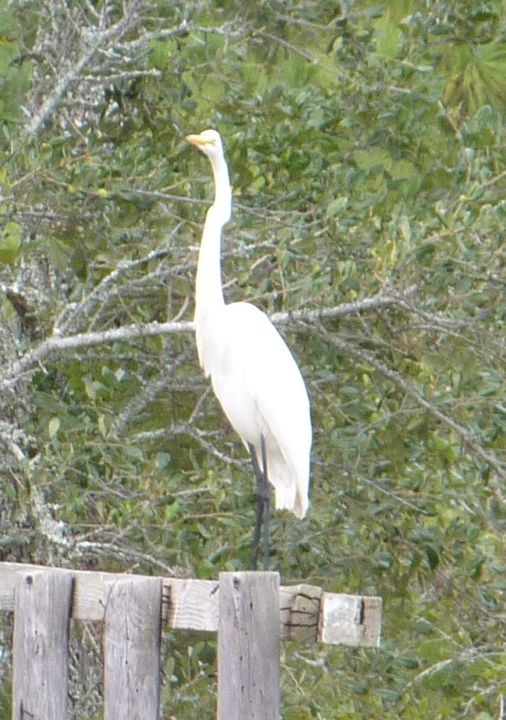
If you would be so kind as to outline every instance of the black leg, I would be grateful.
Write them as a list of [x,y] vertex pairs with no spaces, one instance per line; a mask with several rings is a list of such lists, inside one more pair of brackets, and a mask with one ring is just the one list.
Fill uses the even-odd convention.
[[264,548],[263,568],[265,571],[269,569],[270,545],[270,489],[268,480],[267,465],[266,450],[264,438],[262,434],[261,439],[262,463],[263,470],[262,477],[262,504],[264,531]]
[[262,517],[263,511],[262,500],[260,492],[261,473],[255,450],[252,444],[248,444],[257,485],[257,503],[255,521],[255,525],[253,543],[253,551],[251,565],[251,570],[256,570],[258,562],[258,553],[262,522]]
[[270,491],[267,473],[266,452],[264,439],[262,435],[261,440],[262,462],[262,468],[260,468],[257,455],[253,446],[249,444],[249,449],[251,456],[254,472],[257,484],[257,501],[253,547],[253,553],[251,567],[252,571],[257,569],[262,523],[264,527],[263,566],[263,570],[268,570],[270,549],[269,542]]

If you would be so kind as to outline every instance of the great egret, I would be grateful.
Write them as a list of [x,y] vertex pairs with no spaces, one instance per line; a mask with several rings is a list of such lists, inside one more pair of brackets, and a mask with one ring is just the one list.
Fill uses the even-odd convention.
[[207,212],[201,243],[196,278],[195,318],[196,338],[199,360],[229,421],[250,453],[258,485],[257,519],[255,529],[253,567],[256,567],[262,519],[264,523],[264,570],[268,567],[269,481],[275,488],[275,508],[291,510],[299,519],[305,516],[308,506],[309,462],[311,439],[310,407],[306,389],[298,367],[287,345],[266,315],[252,304],[242,302],[224,303],[221,275],[221,229],[231,218],[231,187],[220,135],[214,130],[206,130],[197,135],[188,135],[186,139],[209,158],[214,176],[215,194],[214,202]]

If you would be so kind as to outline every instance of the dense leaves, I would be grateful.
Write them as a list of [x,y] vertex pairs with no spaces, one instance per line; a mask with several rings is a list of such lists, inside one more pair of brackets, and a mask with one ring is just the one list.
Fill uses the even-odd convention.
[[[315,436],[310,513],[303,523],[286,514],[275,515],[273,563],[285,583],[303,581],[337,591],[378,594],[385,602],[384,640],[378,652],[286,645],[283,700],[285,720],[379,717],[498,718],[504,703],[504,502],[506,406],[504,383],[506,12],[500,0],[310,2],[133,3],[36,1],[6,3],[0,15],[1,134],[0,327],[2,346],[1,558],[96,568],[215,577],[220,570],[248,567],[254,507],[252,474],[242,447],[228,427],[198,367],[192,334],[183,327],[148,334],[152,323],[192,319],[193,280],[200,234],[211,191],[208,163],[185,145],[184,134],[216,126],[224,138],[234,186],[234,217],[224,237],[224,278],[228,299],[249,299],[268,312],[302,311],[280,327],[300,363],[312,401]],[[214,718],[214,645],[211,640],[177,634],[166,638],[164,717],[193,718],[197,701],[203,718]],[[97,714],[97,676],[76,664],[75,717]],[[138,330],[114,342],[104,334],[124,328]]]

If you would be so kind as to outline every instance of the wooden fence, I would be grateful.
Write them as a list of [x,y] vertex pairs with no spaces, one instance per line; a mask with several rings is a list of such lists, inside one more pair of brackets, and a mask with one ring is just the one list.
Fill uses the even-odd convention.
[[160,691],[160,640],[164,628],[218,632],[218,720],[278,720],[280,711],[280,640],[293,640],[303,643],[320,642],[373,648],[379,644],[382,605],[380,598],[327,593],[320,588],[307,585],[280,587],[278,572],[221,573],[218,581],[188,580],[60,569],[0,562],[0,610],[14,612],[13,675],[13,720],[65,720],[68,716],[68,650],[70,618],[103,622],[104,672],[104,720],[158,720]]

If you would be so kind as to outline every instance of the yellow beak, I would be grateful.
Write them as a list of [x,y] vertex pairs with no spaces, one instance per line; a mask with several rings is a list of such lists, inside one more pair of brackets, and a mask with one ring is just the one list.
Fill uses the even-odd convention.
[[186,136],[186,141],[198,147],[201,147],[207,144],[208,142],[199,135],[195,134],[191,134]]

